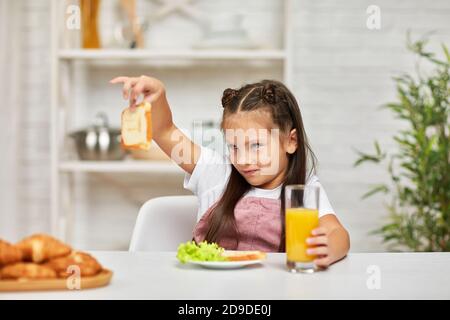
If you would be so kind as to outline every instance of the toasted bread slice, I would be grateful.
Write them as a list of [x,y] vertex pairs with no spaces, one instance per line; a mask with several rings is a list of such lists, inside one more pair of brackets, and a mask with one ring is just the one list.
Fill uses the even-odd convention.
[[235,251],[227,250],[222,253],[222,256],[226,257],[228,261],[236,261],[257,260],[262,260],[266,258],[266,253],[261,251],[253,250],[255,251]]
[[130,108],[125,109],[122,113],[121,120],[122,125],[121,130],[121,141],[123,148],[128,149],[149,150],[151,143],[152,137],[151,114],[151,103],[145,102],[136,107],[132,112]]

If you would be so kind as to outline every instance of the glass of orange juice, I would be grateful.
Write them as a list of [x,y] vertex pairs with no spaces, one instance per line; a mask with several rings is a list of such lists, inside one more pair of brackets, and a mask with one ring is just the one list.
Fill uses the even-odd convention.
[[299,272],[310,273],[314,272],[316,268],[313,262],[316,257],[313,255],[309,255],[305,252],[308,248],[306,239],[311,236],[311,231],[319,226],[319,204],[320,188],[316,186],[294,185],[287,185],[285,191],[285,209],[286,237],[286,246],[287,266],[289,271],[295,273]]

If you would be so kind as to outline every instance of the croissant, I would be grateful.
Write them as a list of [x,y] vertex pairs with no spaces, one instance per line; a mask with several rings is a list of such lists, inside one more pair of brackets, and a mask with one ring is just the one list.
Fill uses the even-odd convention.
[[60,278],[66,278],[72,274],[68,268],[71,266],[78,266],[80,271],[80,276],[93,276],[97,274],[102,270],[102,266],[98,262],[97,260],[90,255],[86,253],[77,251],[73,251],[70,255],[50,260],[44,265],[54,270]]
[[22,261],[22,252],[18,247],[0,239],[0,266],[18,262]]
[[31,261],[36,263],[40,263],[53,258],[69,255],[72,250],[69,246],[50,236],[42,234],[35,234],[20,241],[17,245],[22,251],[24,260]]
[[3,267],[0,271],[0,278],[3,279],[47,279],[56,278],[56,272],[53,270],[45,266],[33,263],[17,263],[13,264]]

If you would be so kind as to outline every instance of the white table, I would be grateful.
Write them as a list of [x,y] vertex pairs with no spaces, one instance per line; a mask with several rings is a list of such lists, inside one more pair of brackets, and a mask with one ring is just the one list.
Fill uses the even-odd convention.
[[[25,293],[0,293],[0,300],[5,299],[450,299],[450,253],[354,253],[324,271],[313,274],[292,274],[286,271],[284,262],[286,254],[270,254],[263,265],[237,270],[209,270],[194,266],[179,264],[173,252],[141,253],[117,252],[92,252],[104,266],[114,271],[113,280],[108,287],[80,291]],[[378,281],[374,278],[379,271],[381,288],[376,289]]]

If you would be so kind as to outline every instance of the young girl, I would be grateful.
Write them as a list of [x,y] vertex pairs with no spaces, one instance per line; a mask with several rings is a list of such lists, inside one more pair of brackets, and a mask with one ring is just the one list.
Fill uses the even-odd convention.
[[[313,231],[307,242],[310,247],[307,253],[316,256],[315,264],[320,267],[326,267],[346,256],[349,249],[349,235],[339,221],[314,171],[315,158],[308,144],[298,104],[292,93],[280,82],[268,80],[246,85],[239,89],[226,89],[222,96],[223,115],[221,127],[224,132],[229,151],[228,158],[208,148],[195,144],[174,125],[164,86],[158,79],[145,76],[139,77],[120,77],[113,79],[110,83],[123,83],[123,97],[130,100],[130,108],[134,109],[140,96],[152,104],[152,124],[154,141],[186,172],[184,187],[192,191],[199,198],[199,220],[193,232],[195,242],[204,240],[217,243],[226,249],[245,250],[260,250],[268,252],[285,252],[284,199],[285,185],[302,184],[320,187],[319,212],[319,227]],[[263,132],[270,134],[253,134]],[[181,152],[175,153],[175,148]]]

